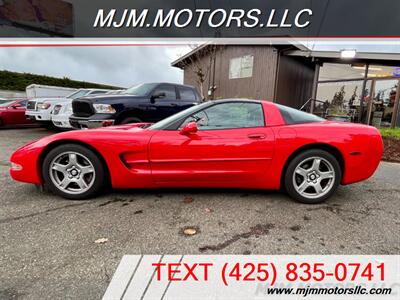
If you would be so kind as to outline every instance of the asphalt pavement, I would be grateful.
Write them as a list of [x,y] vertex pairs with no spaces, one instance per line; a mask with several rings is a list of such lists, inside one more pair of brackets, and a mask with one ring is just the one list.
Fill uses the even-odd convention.
[[[51,134],[45,128],[0,130],[0,299],[99,299],[104,292],[123,254],[345,254],[400,254],[400,164],[382,162],[376,174],[368,180],[354,185],[339,187],[335,195],[324,204],[314,205],[299,204],[279,192],[244,190],[135,190],[115,191],[90,201],[69,201],[39,190],[33,186],[12,181],[8,173],[9,164],[8,159],[14,149],[32,140]],[[198,234],[186,237],[182,232],[187,228],[194,228]],[[104,237],[105,243],[94,243]]]

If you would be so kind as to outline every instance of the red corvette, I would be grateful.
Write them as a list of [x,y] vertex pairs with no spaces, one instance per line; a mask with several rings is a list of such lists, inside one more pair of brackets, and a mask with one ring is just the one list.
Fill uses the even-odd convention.
[[0,128],[5,127],[29,126],[36,125],[31,121],[26,119],[25,114],[26,107],[28,99],[18,99],[10,100],[4,99],[6,100],[0,100]]
[[124,125],[91,130],[66,132],[47,137],[26,145],[16,151],[11,158],[11,176],[16,180],[45,186],[55,193],[69,199],[85,199],[93,196],[109,185],[114,188],[233,187],[263,189],[285,189],[294,199],[306,203],[318,203],[328,198],[340,184],[344,185],[367,179],[374,173],[380,161],[383,150],[382,138],[376,128],[358,124],[330,122],[313,115],[266,101],[240,100],[223,100],[206,102],[188,109],[152,125],[143,123]]

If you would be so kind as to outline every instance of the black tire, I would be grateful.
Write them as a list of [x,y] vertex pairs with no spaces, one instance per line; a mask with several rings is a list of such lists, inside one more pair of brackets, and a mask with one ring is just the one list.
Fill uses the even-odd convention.
[[[55,194],[67,199],[76,200],[83,200],[91,198],[97,195],[103,188],[107,186],[107,178],[106,168],[97,154],[88,148],[77,144],[64,144],[52,149],[45,157],[42,166],[42,174],[46,188]],[[70,193],[70,192],[61,190],[53,181],[50,174],[50,168],[54,159],[66,152],[72,152],[81,155],[85,158],[92,164],[94,171],[94,179],[89,188],[81,193]]]
[[[284,175],[284,181],[285,189],[290,196],[297,201],[302,203],[309,204],[317,204],[322,202],[329,198],[335,191],[339,185],[341,180],[342,175],[342,171],[338,161],[333,155],[326,151],[318,149],[312,149],[301,153],[292,159],[288,165],[286,169],[286,173]],[[328,180],[330,189],[325,189],[328,191],[325,194],[308,197],[299,193],[294,185],[295,184],[294,173],[296,169],[300,164],[308,159],[312,160],[314,158],[321,158],[330,163],[325,166],[330,165],[334,172],[333,177],[333,182],[328,179],[323,179]],[[314,187],[309,187],[310,191],[314,190]],[[304,176],[304,180],[309,180],[309,177],[306,179]],[[324,181],[320,185],[321,186],[326,182]],[[297,176],[295,180],[298,180]],[[301,175],[295,175],[298,176],[303,176]],[[328,186],[328,183],[325,184]],[[317,191],[315,188],[315,192]]]
[[3,121],[0,117],[0,127],[4,126],[3,125]]
[[119,123],[122,124],[136,123],[140,123],[142,122],[139,118],[133,117],[128,117],[124,119]]
[[58,127],[57,127],[51,122],[47,123],[45,123],[44,126],[47,130],[53,131],[57,132],[58,131]]

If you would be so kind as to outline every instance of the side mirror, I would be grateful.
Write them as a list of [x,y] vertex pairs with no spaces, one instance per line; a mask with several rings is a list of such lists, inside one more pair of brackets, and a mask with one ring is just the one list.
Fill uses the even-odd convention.
[[165,92],[158,92],[154,93],[151,97],[151,102],[153,103],[155,102],[155,98],[156,99],[167,97],[166,96]]
[[180,134],[184,135],[188,135],[196,133],[198,130],[197,123],[195,122],[189,122],[180,130]]
[[16,109],[22,106],[18,103],[10,106],[12,107],[10,108]]

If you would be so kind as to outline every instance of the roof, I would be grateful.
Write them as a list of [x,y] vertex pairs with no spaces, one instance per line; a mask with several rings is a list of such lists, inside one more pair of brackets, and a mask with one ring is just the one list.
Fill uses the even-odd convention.
[[171,66],[176,67],[181,67],[182,63],[183,65],[183,61],[184,61],[193,55],[198,52],[206,49],[210,44],[204,44],[195,48],[189,52],[171,63]]
[[356,56],[351,59],[345,59],[341,58],[341,53],[337,51],[310,51],[294,50],[286,51],[284,55],[291,56],[306,57],[316,59],[325,62],[338,62],[342,63],[347,62],[367,62],[380,64],[395,65],[400,65],[400,53],[388,53],[366,52],[356,52]]
[[[184,66],[184,61],[186,60],[196,53],[206,50],[207,47],[215,44],[212,44],[206,43],[197,47],[181,57],[171,63],[171,66],[181,68]],[[301,44],[300,44],[293,42],[289,45],[279,45],[259,44],[253,44],[250,46],[263,46],[279,48],[286,47],[293,47],[293,49],[301,50],[304,51],[308,49],[308,48]],[[225,47],[236,46],[249,46],[246,44],[238,44],[240,45],[234,44],[229,44],[224,46],[227,46]]]

